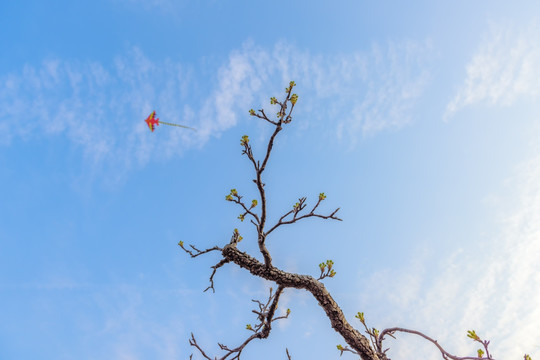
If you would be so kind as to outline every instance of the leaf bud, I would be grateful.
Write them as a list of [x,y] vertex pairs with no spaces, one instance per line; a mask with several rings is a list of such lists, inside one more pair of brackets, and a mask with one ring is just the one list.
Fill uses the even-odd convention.
[[475,334],[475,330],[471,330],[467,331],[468,334],[466,335],[470,338],[477,341],[480,341],[480,339],[476,333]]
[[247,146],[248,142],[249,144],[249,139],[247,135],[243,135],[245,136],[242,136],[241,143],[242,146]]
[[482,358],[484,353],[485,352],[481,349],[478,349],[477,351],[479,359],[480,358]]
[[358,312],[356,316],[355,317],[359,319],[362,323],[365,323],[364,313],[362,312]]

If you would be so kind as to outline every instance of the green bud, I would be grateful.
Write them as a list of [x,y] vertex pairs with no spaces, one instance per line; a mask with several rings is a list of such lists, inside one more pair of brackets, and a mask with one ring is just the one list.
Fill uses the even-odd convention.
[[250,109],[249,112],[250,115],[254,116],[255,115],[255,111],[252,109]]
[[481,341],[477,334],[476,334],[474,330],[470,331],[467,331],[468,334],[466,335],[470,338],[477,341]]
[[256,207],[258,203],[256,199],[254,199],[253,201],[252,199],[252,204],[251,208]]
[[324,193],[320,193],[319,196],[319,200],[323,201],[322,200],[326,199],[326,195]]
[[297,102],[298,98],[298,95],[297,94],[293,94],[290,99],[290,100],[293,105]]
[[478,349],[477,351],[479,359],[480,358],[482,358],[484,353],[485,352],[481,349]]
[[182,247],[183,247],[183,241],[179,241],[178,245]]
[[271,97],[270,101],[271,105],[273,105],[277,103],[277,99],[275,97]]

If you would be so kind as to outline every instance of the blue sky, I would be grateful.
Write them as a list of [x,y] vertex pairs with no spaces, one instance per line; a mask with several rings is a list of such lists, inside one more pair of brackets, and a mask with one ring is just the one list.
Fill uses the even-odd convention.
[[[2,2],[0,77],[0,303],[0,359],[170,359],[203,358],[188,343],[191,331],[210,356],[221,356],[217,342],[235,347],[250,335],[244,326],[255,323],[252,299],[265,300],[271,285],[230,264],[220,269],[215,278],[215,293],[203,292],[219,253],[191,260],[177,245],[179,240],[204,248],[227,244],[235,227],[245,236],[239,247],[260,259],[251,226],[236,219],[241,210],[223,199],[235,187],[247,200],[257,196],[249,160],[241,155],[240,136],[249,134],[256,157],[261,157],[272,128],[248,115],[249,108],[271,110],[270,96],[282,97],[289,80],[295,80],[299,97],[292,122],[278,136],[265,176],[271,224],[288,211],[298,198],[306,195],[309,207],[321,191],[328,195],[320,211],[327,214],[339,206],[342,222],[310,219],[275,231],[267,241],[276,266],[284,270],[318,276],[318,263],[332,258],[337,276],[323,281],[351,323],[362,331],[355,314],[364,311],[368,325],[381,329],[396,326],[419,330],[438,340],[450,353],[474,356],[478,347],[465,335],[471,328],[490,342],[495,359],[521,359],[524,353],[540,359],[540,141],[540,4],[534,1],[456,1],[446,4],[420,0],[413,4],[343,1],[336,7],[327,2],[275,1],[265,4],[247,1],[98,0],[91,2]],[[277,312],[293,311],[288,319],[279,321],[266,341],[252,342],[241,356],[245,359],[286,359],[286,346],[294,359],[338,358],[337,344],[344,344],[314,299],[304,291],[286,289]],[[434,346],[410,335],[387,340],[391,359],[440,359]],[[154,109],[162,120],[196,127],[198,131],[162,126],[151,134],[143,120]]]

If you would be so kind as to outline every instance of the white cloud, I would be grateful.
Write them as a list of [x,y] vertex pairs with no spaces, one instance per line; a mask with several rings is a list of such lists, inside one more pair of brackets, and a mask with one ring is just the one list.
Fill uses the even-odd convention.
[[[29,139],[42,136],[63,135],[82,150],[85,157],[93,166],[106,167],[108,176],[122,177],[126,170],[146,165],[153,157],[167,158],[178,155],[187,149],[203,146],[212,136],[217,136],[236,125],[240,118],[248,119],[247,110],[264,106],[271,115],[268,97],[281,94],[290,80],[297,81],[300,97],[297,115],[310,118],[302,123],[301,128],[320,128],[334,140],[336,136],[353,144],[360,137],[403,126],[409,122],[414,100],[422,94],[429,76],[425,67],[429,46],[410,43],[399,44],[391,43],[386,47],[374,46],[369,53],[315,55],[280,42],[271,51],[247,42],[241,49],[232,51],[226,62],[218,69],[203,69],[207,73],[216,73],[215,78],[199,82],[197,70],[169,60],[153,61],[136,48],[107,65],[94,62],[63,61],[58,59],[44,61],[40,66],[26,65],[20,73],[0,75],[0,128],[5,130],[0,135],[0,144],[6,145],[18,138]],[[176,122],[197,128],[197,132],[158,128],[154,134],[149,134],[143,120],[154,108],[163,121]]]
[[311,54],[284,43],[278,43],[272,52],[249,44],[240,51],[232,54],[228,69],[236,69],[236,79],[245,81],[242,88],[229,88],[235,96],[240,94],[245,105],[242,110],[253,107],[253,98],[266,105],[270,96],[282,93],[283,86],[293,79],[299,86],[300,98],[297,115],[308,113],[310,119],[315,120],[320,124],[314,125],[307,123],[303,126],[319,126],[339,139],[354,145],[359,137],[373,135],[383,130],[400,128],[410,122],[411,113],[416,99],[422,94],[429,80],[430,45],[405,42],[401,44],[390,43],[386,46],[373,45],[371,51],[362,53],[328,55],[324,56]]
[[464,83],[454,98],[448,105],[445,115],[445,119],[449,118],[457,111],[467,106],[482,103],[493,105],[507,106],[512,104],[521,98],[537,98],[540,93],[540,27],[535,23],[526,27],[519,28],[503,24],[493,25],[489,34],[474,55],[466,67],[467,76]]
[[[445,258],[437,255],[439,267],[428,268],[422,264],[434,256],[433,251],[422,254],[407,268],[381,271],[373,275],[364,291],[371,302],[391,301],[391,311],[384,313],[384,324],[368,324],[372,326],[388,327],[399,326],[420,331],[435,339],[449,352],[458,356],[473,356],[480,347],[466,336],[466,331],[474,329],[483,339],[492,341],[489,348],[495,359],[520,359],[526,352],[534,358],[538,357],[540,313],[540,264],[537,259],[540,252],[540,155],[521,165],[508,183],[513,190],[507,199],[502,199],[498,204],[506,213],[500,225],[499,236],[483,242],[479,239],[471,239],[471,244],[465,248],[459,249]],[[398,355],[403,359],[417,358],[425,352],[425,358],[440,358],[440,354],[430,342],[411,340],[411,335],[398,334],[397,340],[389,339],[386,345],[391,348],[390,357]]]
[[87,341],[92,344],[100,343],[100,346],[89,349],[87,355],[91,358],[144,359],[151,357],[156,357],[162,359],[177,359],[186,348],[186,334],[183,328],[183,318],[177,314],[170,314],[165,318],[151,318],[146,314],[153,307],[160,305],[151,299],[156,295],[163,296],[159,291],[144,291],[134,286],[123,285],[109,289],[102,289],[94,294],[93,299],[101,312],[85,325],[88,329]]
[[189,71],[179,65],[168,62],[154,63],[135,48],[130,54],[116,59],[113,67],[109,70],[102,64],[91,62],[69,62],[56,59],[44,61],[40,67],[25,66],[21,73],[4,76],[1,80],[5,86],[0,91],[0,126],[8,130],[1,135],[0,143],[9,144],[16,137],[29,138],[63,134],[73,143],[82,149],[85,157],[91,164],[104,165],[121,172],[134,166],[146,164],[155,154],[159,142],[165,141],[169,146],[166,150],[179,153],[194,141],[192,132],[162,132],[159,140],[149,135],[143,119],[157,106],[163,121],[186,123],[179,115],[183,113],[182,100],[185,96],[184,83],[189,81]]

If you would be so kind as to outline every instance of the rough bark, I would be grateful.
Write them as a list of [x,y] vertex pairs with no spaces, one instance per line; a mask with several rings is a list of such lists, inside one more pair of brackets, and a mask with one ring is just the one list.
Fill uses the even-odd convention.
[[267,266],[244,252],[239,251],[234,243],[226,245],[223,249],[222,254],[227,261],[232,262],[245,269],[254,275],[276,283],[286,288],[304,289],[310,292],[316,299],[330,320],[332,328],[342,336],[350,347],[359,353],[363,360],[384,360],[382,357],[378,356],[372,348],[368,339],[349,324],[340,308],[326,289],[323,283],[308,275],[303,275],[285,272],[273,266]]

